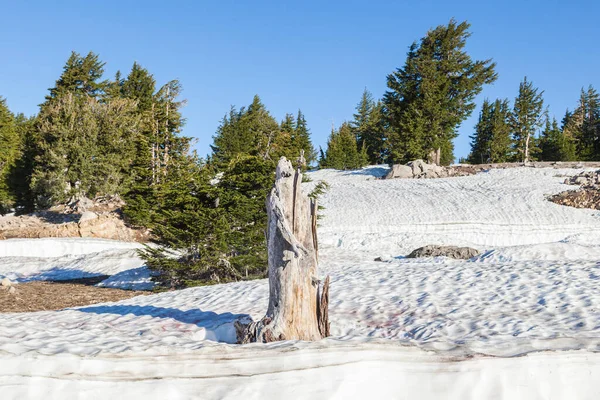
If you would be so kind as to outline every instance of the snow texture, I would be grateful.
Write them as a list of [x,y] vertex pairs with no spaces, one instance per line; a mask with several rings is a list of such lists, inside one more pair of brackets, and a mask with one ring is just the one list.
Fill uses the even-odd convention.
[[[472,176],[430,180],[379,180],[388,170],[380,166],[347,172],[327,170],[312,172],[306,190],[321,179],[331,186],[320,202],[325,207],[320,224],[320,274],[331,275],[330,310],[332,337],[316,343],[292,342],[235,346],[234,320],[263,317],[268,303],[268,280],[201,287],[54,312],[0,314],[0,390],[5,398],[96,398],[102,396],[145,398],[345,399],[376,396],[404,399],[600,399],[600,311],[600,212],[561,206],[547,201],[545,197],[567,189],[563,178],[582,171],[523,168],[491,171]],[[89,251],[71,243],[56,244],[66,251],[59,254],[43,249],[31,257],[26,246],[0,244],[0,274],[22,278],[53,269],[44,267],[44,256],[48,265],[69,265],[68,246],[85,257],[72,270],[115,275],[102,284],[116,286],[147,282],[148,273],[132,260],[117,263],[132,248],[104,247]],[[440,258],[405,259],[413,249],[429,244],[470,246],[483,252],[471,261]]]

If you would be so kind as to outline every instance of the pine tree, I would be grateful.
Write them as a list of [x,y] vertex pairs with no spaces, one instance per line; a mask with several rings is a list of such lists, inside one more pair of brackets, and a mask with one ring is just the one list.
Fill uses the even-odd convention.
[[474,98],[481,92],[483,85],[496,81],[495,64],[491,60],[473,61],[464,49],[470,25],[466,22],[458,23],[452,19],[447,26],[441,26],[429,31],[425,37],[411,45],[404,67],[388,75],[387,82],[389,90],[385,93],[383,101],[389,126],[388,138],[387,142],[392,162],[404,162],[417,158],[426,158],[431,150],[441,149],[441,164],[450,164],[453,160],[453,140],[457,135],[456,131],[461,122],[469,116],[475,107]]
[[576,159],[575,150],[575,145],[572,139],[568,136],[559,127],[556,119],[551,120],[547,117],[545,122],[545,126],[541,134],[540,143],[541,154],[540,157],[542,161],[573,161]]
[[469,138],[471,138],[471,151],[468,158],[469,163],[474,164],[481,164],[491,162],[491,152],[490,145],[493,133],[491,124],[492,110],[492,105],[486,98],[483,103],[481,112],[480,112],[478,121],[475,127],[475,134]]
[[228,165],[229,161],[238,154],[245,154],[262,157],[264,159],[276,159],[286,150],[279,147],[284,142],[278,138],[281,134],[280,127],[276,120],[271,116],[258,96],[255,96],[251,105],[238,111],[233,108],[224,118],[213,139],[214,143],[211,147],[213,151],[212,160],[221,166]]
[[14,167],[19,156],[20,142],[20,138],[18,134],[15,118],[11,111],[10,111],[4,98],[0,97],[0,215],[3,215],[13,207],[15,199],[14,193],[11,189],[9,179],[11,171]]
[[511,120],[512,135],[514,142],[515,160],[525,162],[535,159],[535,155],[540,152],[535,140],[536,129],[541,128],[544,119],[545,113],[543,109],[543,91],[539,93],[539,89],[534,87],[532,82],[528,81],[525,77],[519,88],[519,93],[515,100]]
[[351,124],[356,136],[357,143],[360,148],[365,147],[368,155],[368,161],[372,164],[380,164],[386,162],[385,139],[385,133],[383,114],[383,105],[380,101],[376,102],[374,101],[371,93],[365,88],[361,99],[356,108],[356,112],[354,115],[354,119]]
[[340,170],[357,169],[362,167],[368,164],[368,157],[364,143],[359,149],[355,136],[349,123],[344,122],[337,131],[333,128],[327,144],[327,148],[320,166],[322,168],[331,168]]
[[107,81],[99,81],[102,77],[105,63],[101,62],[98,55],[90,52],[84,57],[75,52],[72,52],[64,67],[60,78],[56,82],[55,87],[50,89],[50,94],[46,98],[45,104],[52,100],[60,97],[65,94],[70,93],[77,97],[90,97],[95,98],[99,96],[104,92],[108,85]]
[[293,152],[288,155],[288,159],[295,160],[300,156],[300,152],[303,151],[307,166],[312,166],[316,160],[316,152],[310,138],[310,132],[307,126],[307,122],[304,115],[301,110],[298,110],[296,121],[296,126],[291,136],[291,145]]
[[582,89],[580,95],[579,103],[572,114],[568,112],[563,121],[563,131],[575,141],[576,145],[578,158],[581,160],[600,160],[600,98],[596,90],[590,85],[587,90]]

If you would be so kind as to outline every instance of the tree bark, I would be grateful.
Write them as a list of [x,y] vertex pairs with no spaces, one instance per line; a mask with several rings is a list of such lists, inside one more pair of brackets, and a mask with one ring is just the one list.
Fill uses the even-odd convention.
[[317,205],[301,190],[302,174],[299,167],[295,169],[289,161],[282,157],[277,165],[275,185],[267,199],[268,224],[267,233],[269,280],[270,293],[268,309],[264,318],[259,321],[248,324],[235,323],[239,343],[258,342],[271,342],[281,340],[318,340],[329,335],[328,307],[329,293],[329,278],[326,279],[321,294],[318,276],[316,222]]

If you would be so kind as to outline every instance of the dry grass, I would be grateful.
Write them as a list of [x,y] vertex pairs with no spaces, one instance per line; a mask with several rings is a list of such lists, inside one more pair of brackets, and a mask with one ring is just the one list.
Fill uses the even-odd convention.
[[13,285],[16,291],[10,294],[8,289],[0,288],[0,312],[28,312],[54,310],[58,310],[70,307],[82,306],[106,302],[110,302],[122,300],[141,295],[146,295],[150,292],[130,291],[117,289],[101,288],[88,285],[93,282],[86,281],[78,283],[64,283],[37,281]]

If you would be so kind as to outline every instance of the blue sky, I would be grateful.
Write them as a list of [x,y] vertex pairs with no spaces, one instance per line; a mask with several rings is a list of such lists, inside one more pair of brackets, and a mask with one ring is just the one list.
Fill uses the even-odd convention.
[[600,4],[593,1],[416,1],[242,1],[101,1],[33,1],[23,2],[0,0],[0,96],[6,97],[12,111],[33,114],[58,77],[71,50],[83,53],[94,50],[106,64],[106,76],[112,78],[118,68],[126,75],[135,60],[150,70],[160,84],[178,78],[184,87],[183,97],[189,102],[183,112],[188,121],[183,133],[198,138],[197,148],[202,156],[207,154],[219,121],[232,105],[239,107],[250,103],[254,94],[259,94],[271,113],[280,121],[287,112],[296,113],[299,108],[305,113],[315,144],[324,146],[332,125],[350,119],[365,86],[378,98],[385,92],[386,75],[404,63],[408,45],[424,35],[429,28],[448,22],[452,18],[470,21],[472,34],[466,48],[474,59],[493,58],[497,63],[498,81],[484,90],[477,100],[478,108],[459,130],[460,134],[455,143],[457,156],[465,156],[469,150],[469,139],[483,98],[507,97],[512,101],[517,93],[519,83],[525,75],[542,90],[551,113],[560,120],[566,109],[575,106],[580,89],[591,84],[600,89],[600,53],[598,49]]

